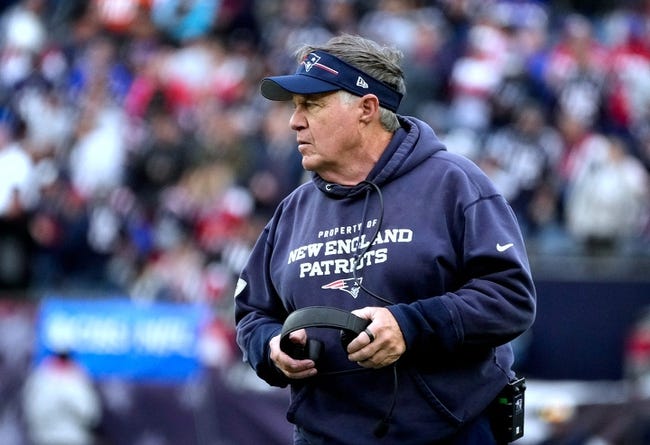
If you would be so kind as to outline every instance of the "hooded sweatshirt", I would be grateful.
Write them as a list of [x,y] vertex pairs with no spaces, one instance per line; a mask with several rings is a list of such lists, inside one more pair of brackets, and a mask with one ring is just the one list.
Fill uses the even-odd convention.
[[[535,318],[536,296],[522,235],[512,209],[483,172],[470,160],[447,151],[428,125],[414,118],[400,116],[401,127],[365,181],[353,187],[329,183],[316,175],[284,199],[258,239],[241,274],[235,297],[236,338],[245,359],[262,379],[274,386],[292,386],[287,420],[324,438],[326,444],[378,444],[373,431],[382,419],[390,426],[381,442],[405,445],[428,444],[449,436],[482,413],[512,377],[513,351],[508,343],[528,329]],[[308,336],[322,341],[324,348],[317,362],[318,376],[293,381],[280,372],[270,359],[269,340],[280,333],[285,319],[294,310],[312,306],[330,306],[350,311],[368,306],[385,306],[396,318],[406,343],[406,351],[394,365],[370,370],[348,360],[336,329],[307,328]]]

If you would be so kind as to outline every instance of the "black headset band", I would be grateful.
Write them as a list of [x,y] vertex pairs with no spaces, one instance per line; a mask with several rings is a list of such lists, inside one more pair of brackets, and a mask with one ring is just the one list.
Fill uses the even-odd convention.
[[368,325],[371,321],[359,317],[346,310],[333,307],[321,306],[312,306],[299,309],[291,313],[284,322],[281,333],[280,345],[282,350],[286,350],[290,343],[289,334],[297,330],[309,327],[337,328],[354,333],[356,335],[360,334]]

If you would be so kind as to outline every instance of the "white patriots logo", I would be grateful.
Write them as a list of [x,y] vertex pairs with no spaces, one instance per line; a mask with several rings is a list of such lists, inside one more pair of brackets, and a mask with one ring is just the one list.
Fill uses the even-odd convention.
[[309,72],[312,67],[317,64],[321,57],[314,53],[310,53],[303,61],[302,63],[304,64],[306,73],[307,72]]
[[362,278],[348,278],[346,279],[340,279],[327,284],[322,286],[322,289],[329,289],[340,290],[345,292],[349,294],[356,299],[359,293],[362,280]]

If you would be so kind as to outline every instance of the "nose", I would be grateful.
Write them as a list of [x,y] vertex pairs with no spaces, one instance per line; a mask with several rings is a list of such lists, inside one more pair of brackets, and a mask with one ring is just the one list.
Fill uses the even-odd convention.
[[306,127],[306,120],[301,112],[299,107],[296,107],[293,112],[289,121],[290,127],[293,131],[298,131]]

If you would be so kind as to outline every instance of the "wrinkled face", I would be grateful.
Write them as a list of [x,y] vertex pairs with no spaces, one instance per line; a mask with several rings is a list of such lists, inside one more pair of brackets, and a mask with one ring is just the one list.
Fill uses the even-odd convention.
[[334,92],[314,95],[293,95],[294,111],[290,120],[291,129],[295,130],[299,150],[302,155],[302,165],[307,170],[316,172],[325,179],[333,180],[345,174],[349,169],[355,158],[359,144],[359,121],[360,111],[359,102],[356,98]]

